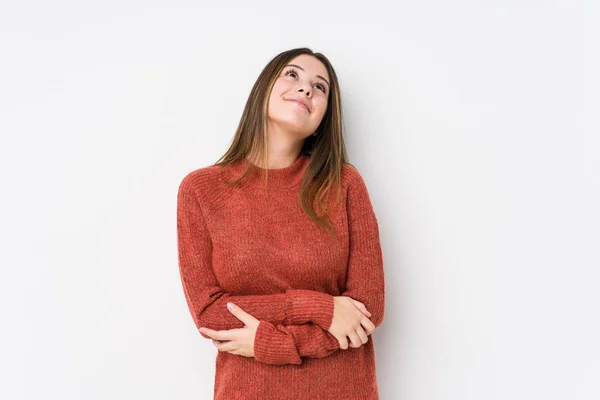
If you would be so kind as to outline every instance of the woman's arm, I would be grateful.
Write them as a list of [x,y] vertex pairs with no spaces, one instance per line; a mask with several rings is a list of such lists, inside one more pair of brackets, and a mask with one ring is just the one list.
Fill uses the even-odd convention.
[[[377,327],[382,324],[385,307],[385,287],[383,259],[379,236],[378,224],[365,183],[357,170],[353,169],[347,195],[347,209],[349,225],[350,245],[346,289],[342,295],[350,297],[363,303],[372,314],[370,321]],[[327,357],[339,349],[339,342],[331,333],[312,323],[297,325],[275,325],[266,321],[261,321],[257,329],[254,346],[255,360],[270,364],[302,364],[302,357],[317,358]]]
[[353,167],[348,165],[350,177],[347,196],[347,210],[349,229],[349,256],[346,286],[345,291],[340,295],[350,297],[355,300],[362,302],[371,314],[370,320],[377,327],[383,322],[385,307],[385,287],[384,262],[380,240],[378,223],[366,185],[360,173]]
[[328,356],[340,349],[338,340],[330,333],[319,326],[309,322],[304,324],[294,325],[273,324],[267,321],[261,320],[257,328],[254,343],[254,359],[262,363],[278,365],[289,364],[302,364],[302,357],[313,358],[323,358]]
[[187,303],[197,328],[206,327],[215,330],[225,330],[244,327],[243,323],[229,312],[226,306],[226,302],[232,302],[256,318],[276,324],[298,324],[313,322],[327,330],[332,323],[334,303],[333,296],[322,292],[299,289],[292,289],[280,294],[266,295],[231,295],[219,286],[212,268],[212,243],[198,199],[185,178],[180,185],[177,200],[177,222],[178,256],[180,275]]

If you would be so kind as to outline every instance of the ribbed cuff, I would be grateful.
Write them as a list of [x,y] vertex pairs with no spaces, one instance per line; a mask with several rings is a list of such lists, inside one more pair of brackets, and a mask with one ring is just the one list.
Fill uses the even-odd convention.
[[301,324],[309,322],[313,322],[325,330],[328,330],[332,322],[334,310],[334,300],[333,296],[327,293],[316,291],[300,289],[290,289],[285,292],[289,297],[289,303],[288,312],[286,316],[286,320],[287,324]]
[[254,341],[254,360],[268,364],[282,365],[287,364],[301,364],[302,361],[298,353],[292,336],[280,331],[272,324],[266,321],[261,320],[258,325]]

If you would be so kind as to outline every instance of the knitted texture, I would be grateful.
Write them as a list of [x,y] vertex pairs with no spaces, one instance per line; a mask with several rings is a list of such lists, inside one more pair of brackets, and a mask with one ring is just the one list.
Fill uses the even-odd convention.
[[335,241],[303,212],[299,200],[299,186],[310,160],[310,156],[300,155],[292,165],[281,169],[268,169],[268,185],[264,184],[258,167],[241,186],[227,185],[222,179],[237,176],[249,161],[245,159],[227,169],[212,165],[187,173],[180,184],[177,199],[177,226],[179,269],[187,304],[197,328],[206,327],[215,330],[226,330],[244,327],[244,323],[227,310],[226,303],[232,302],[259,320],[254,345],[254,357],[246,357],[222,351],[217,352],[214,385],[214,398],[218,400],[257,399],[345,399],[368,400],[379,399],[373,336],[358,348],[340,349],[338,340],[328,330],[333,320],[334,296],[348,296],[363,303],[373,316],[369,318],[377,328],[384,318],[385,289],[383,261],[378,224],[364,180],[358,171],[349,164],[344,164],[341,173],[343,192],[342,202],[329,212],[339,240]]

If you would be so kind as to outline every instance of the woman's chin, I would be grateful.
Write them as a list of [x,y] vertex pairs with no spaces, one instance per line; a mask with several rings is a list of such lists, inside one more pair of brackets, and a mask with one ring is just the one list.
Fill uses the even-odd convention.
[[271,122],[279,126],[283,129],[297,131],[304,131],[306,132],[311,131],[311,124],[307,120],[306,118],[299,118],[293,115],[288,115],[282,118],[274,119],[271,118]]

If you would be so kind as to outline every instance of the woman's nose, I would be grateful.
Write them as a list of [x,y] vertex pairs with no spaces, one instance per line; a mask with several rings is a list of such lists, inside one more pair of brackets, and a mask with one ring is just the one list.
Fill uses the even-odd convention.
[[309,90],[306,90],[304,86],[302,86],[298,88],[297,91],[301,93],[306,93],[306,95],[310,97],[311,94]]

